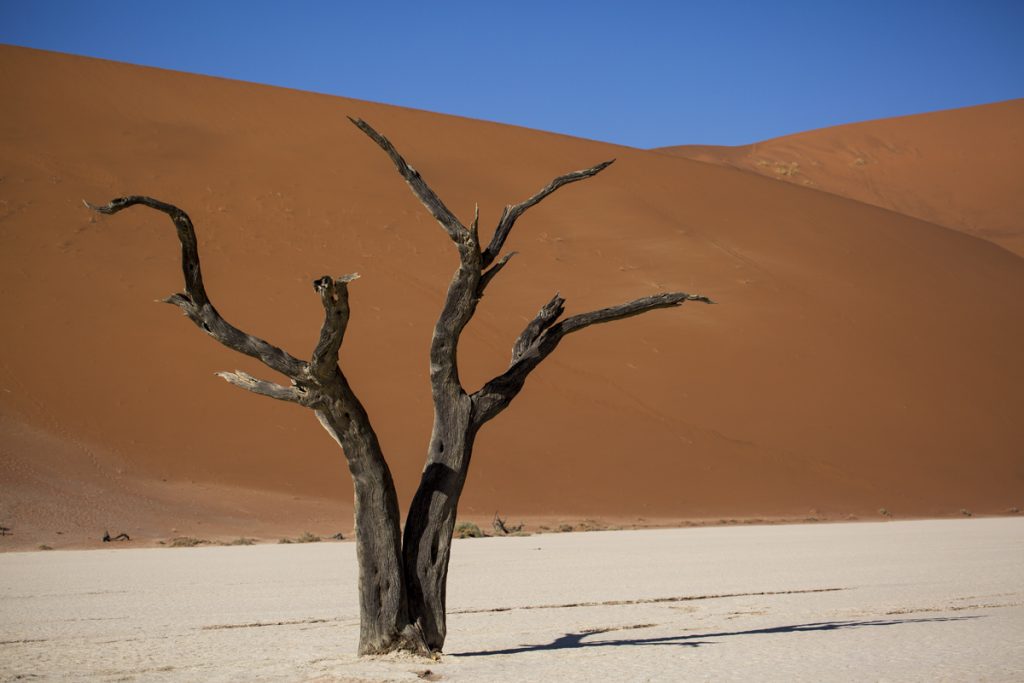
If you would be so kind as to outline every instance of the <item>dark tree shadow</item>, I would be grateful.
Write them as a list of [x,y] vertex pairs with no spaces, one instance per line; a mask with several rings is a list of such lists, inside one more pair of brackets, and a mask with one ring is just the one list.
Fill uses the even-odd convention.
[[855,628],[891,626],[905,624],[959,621],[980,618],[980,616],[964,616],[960,617],[944,617],[820,622],[727,632],[707,633],[649,638],[615,639],[584,642],[585,638],[610,632],[650,627],[645,625],[626,629],[616,628],[598,629],[566,634],[548,643],[515,647],[506,649],[450,653],[454,656],[478,656],[501,655],[576,648],[658,645],[668,645],[696,647],[715,643],[707,639],[737,636],[778,634],[841,630]]

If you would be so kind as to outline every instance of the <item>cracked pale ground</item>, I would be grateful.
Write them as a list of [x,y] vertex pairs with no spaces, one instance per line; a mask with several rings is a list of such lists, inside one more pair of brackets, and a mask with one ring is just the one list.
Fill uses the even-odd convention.
[[6,679],[211,680],[677,681],[682,680],[1024,680],[1024,518],[578,533],[455,542],[449,586],[449,636],[441,662],[403,658],[360,660],[354,656],[358,632],[354,547],[350,543],[21,553],[0,555],[0,676]]

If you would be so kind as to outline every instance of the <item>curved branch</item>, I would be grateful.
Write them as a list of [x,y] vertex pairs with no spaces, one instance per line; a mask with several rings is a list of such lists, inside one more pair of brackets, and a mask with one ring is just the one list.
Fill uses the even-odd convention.
[[181,308],[185,315],[208,334],[227,347],[259,360],[272,369],[294,380],[304,377],[308,364],[261,339],[236,328],[223,319],[211,303],[204,287],[195,231],[189,216],[176,206],[145,196],[136,195],[118,198],[101,207],[82,201],[87,207],[101,214],[111,215],[133,206],[142,205],[167,214],[175,224],[182,251],[182,266],[186,292],[175,294],[164,300]]
[[593,325],[619,320],[660,308],[674,307],[688,301],[696,301],[710,304],[714,302],[706,296],[675,292],[649,296],[626,303],[572,316],[561,321],[556,321],[564,309],[564,300],[557,294],[540,311],[519,336],[513,348],[512,362],[506,371],[488,382],[479,390],[472,395],[474,423],[478,428],[504,410],[521,390],[529,374],[554,351],[565,336]]
[[709,297],[679,292],[673,292],[648,296],[626,303],[609,307],[595,311],[572,316],[556,324],[550,333],[564,335],[580,330],[591,325],[619,320],[659,308],[678,306],[687,301],[694,301],[710,304],[714,303]]
[[458,245],[469,238],[470,233],[452,213],[421,177],[418,171],[408,164],[403,157],[399,154],[390,141],[361,119],[348,117],[350,121],[360,129],[388,154],[400,174],[404,178],[414,194],[449,235]]
[[198,307],[209,303],[203,282],[199,261],[198,246],[195,232],[191,220],[185,212],[175,206],[147,196],[134,195],[116,198],[103,206],[97,206],[83,200],[86,207],[101,214],[112,215],[132,206],[142,205],[167,214],[175,225],[182,248],[182,266],[188,298]]
[[482,254],[482,264],[484,268],[491,264],[501,251],[516,221],[525,211],[539,203],[562,186],[592,177],[614,163],[613,158],[588,169],[576,171],[557,177],[533,196],[518,204],[506,206],[503,212],[491,241]]

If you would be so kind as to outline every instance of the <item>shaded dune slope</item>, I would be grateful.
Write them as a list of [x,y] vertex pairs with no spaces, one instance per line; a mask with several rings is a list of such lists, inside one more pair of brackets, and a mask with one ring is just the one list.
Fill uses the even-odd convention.
[[1005,102],[838,126],[790,135],[745,146],[729,147],[696,145],[661,148],[659,152],[737,168],[861,201],[991,240],[1017,254],[1024,255],[1024,194],[1019,191],[1024,172],[1024,98]]
[[460,360],[464,384],[473,389],[505,367],[515,335],[556,290],[566,297],[568,314],[674,289],[711,295],[719,306],[688,305],[585,331],[569,339],[531,378],[510,409],[481,433],[462,508],[468,513],[615,515],[682,517],[875,514],[880,506],[906,516],[999,511],[1021,504],[1024,442],[1024,260],[984,240],[847,199],[688,159],[511,127],[339,98],[2,46],[0,76],[5,97],[0,118],[0,282],[7,313],[0,357],[0,451],[8,518],[71,502],[47,477],[96,487],[73,505],[103,505],[105,486],[222,486],[273,492],[275,503],[243,514],[287,516],[287,499],[351,500],[343,457],[309,411],[241,392],[212,375],[236,367],[265,377],[268,371],[218,346],[158,299],[182,288],[176,239],[167,217],[140,209],[112,217],[94,218],[80,203],[146,193],[185,208],[197,225],[207,289],[227,320],[305,358],[316,343],[322,312],[310,282],[324,274],[360,273],[341,362],[373,419],[405,502],[418,480],[431,424],[427,354],[432,325],[457,258],[447,238],[416,201],[381,152],[344,118],[359,115],[390,137],[457,214],[468,220],[479,201],[482,230],[490,231],[505,204],[526,198],[555,175],[616,156],[617,164],[595,179],[565,188],[521,219],[508,246],[520,252],[491,287],[463,339]]

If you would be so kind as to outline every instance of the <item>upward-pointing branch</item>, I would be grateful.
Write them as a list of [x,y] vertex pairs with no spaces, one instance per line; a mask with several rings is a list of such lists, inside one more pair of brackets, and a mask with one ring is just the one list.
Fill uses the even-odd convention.
[[482,267],[488,267],[500,253],[516,221],[525,211],[539,203],[562,186],[592,177],[611,165],[615,159],[606,161],[587,169],[576,171],[557,177],[534,195],[520,203],[506,206],[503,212],[491,241],[482,254]]
[[477,290],[477,297],[481,299],[487,286],[491,281],[505,266],[511,258],[515,256],[519,252],[511,251],[504,255],[488,269],[482,272],[479,284]]
[[519,336],[513,346],[511,361],[510,365],[514,365],[536,342],[542,333],[551,327],[563,313],[565,301],[557,292],[552,299],[542,308]]
[[338,355],[348,323],[350,311],[348,301],[348,283],[358,278],[359,274],[353,273],[334,279],[329,276],[324,276],[313,282],[315,291],[320,295],[325,311],[325,318],[318,343],[312,355],[311,372],[322,383],[327,381],[336,370],[338,362]]
[[449,284],[444,305],[435,325],[430,348],[430,371],[432,391],[436,403],[442,395],[459,395],[464,393],[458,375],[457,352],[460,335],[474,313],[482,291],[481,281],[482,275],[481,256],[478,238],[478,210],[469,229],[462,225],[416,171],[405,160],[390,141],[360,119],[349,119],[386,152],[415,195],[446,231],[458,249],[461,264]]
[[470,233],[452,213],[421,177],[418,171],[407,163],[403,157],[399,154],[390,141],[361,119],[349,117],[350,121],[360,129],[388,154],[400,174],[405,180],[415,195],[442,227],[456,243],[460,244],[467,240]]

